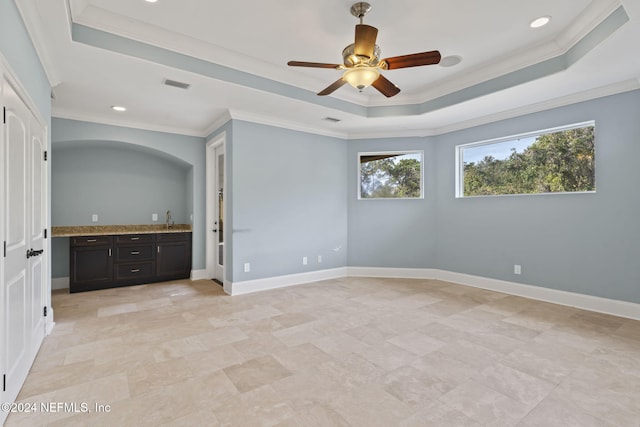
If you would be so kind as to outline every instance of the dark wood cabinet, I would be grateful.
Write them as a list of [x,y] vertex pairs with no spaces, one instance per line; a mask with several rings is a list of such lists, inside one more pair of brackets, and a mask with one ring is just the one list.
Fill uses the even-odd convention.
[[169,280],[189,278],[191,270],[191,232],[175,232],[173,233],[143,234],[133,234],[109,236],[84,236],[71,238],[70,251],[70,293]]
[[157,277],[167,280],[173,280],[190,275],[191,263],[191,233],[163,233],[157,235],[156,273]]
[[75,237],[71,239],[70,274],[70,280],[73,284],[73,292],[109,287],[113,280],[113,263],[112,238],[109,236],[98,236],[94,237]]

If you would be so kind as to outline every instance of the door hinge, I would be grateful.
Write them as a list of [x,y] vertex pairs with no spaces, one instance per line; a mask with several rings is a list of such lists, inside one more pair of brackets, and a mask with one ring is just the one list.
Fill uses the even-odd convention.
[[47,306],[44,306],[43,312],[43,316],[46,317],[47,317]]
[[3,242],[3,248],[4,256],[6,259],[7,255],[7,248],[6,241]]
[[44,161],[47,161],[48,159],[48,151],[45,150],[44,153]]
[[6,124],[6,107],[3,106],[3,124]]
[[6,374],[3,374],[3,392],[6,392]]
[[47,239],[48,233],[46,227],[44,230],[44,238]]

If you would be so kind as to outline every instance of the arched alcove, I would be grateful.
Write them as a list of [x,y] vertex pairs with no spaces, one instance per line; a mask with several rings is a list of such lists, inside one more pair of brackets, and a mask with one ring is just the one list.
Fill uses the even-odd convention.
[[[176,223],[191,223],[193,232],[192,268],[196,277],[201,275],[205,265],[204,223],[205,219],[205,139],[201,137],[175,134],[59,118],[53,118],[51,130],[52,150],[52,177],[51,181],[52,207],[51,225],[82,225],[91,224],[91,214],[98,213],[99,224],[120,223],[151,224],[152,213],[158,213],[158,223],[162,223],[167,209],[171,209]],[[134,159],[142,159],[148,170],[153,162],[157,165],[156,170],[162,169],[165,173],[159,174],[153,171],[149,174],[138,173],[139,179],[149,181],[149,176],[157,178],[147,183],[147,188],[152,187],[151,182],[165,182],[157,188],[174,193],[178,190],[165,190],[170,187],[182,189],[183,201],[179,201],[175,208],[169,207],[164,196],[156,196],[156,208],[148,209],[151,202],[141,203],[143,199],[152,196],[138,192],[139,197],[130,195],[123,198],[116,197],[118,188],[125,193],[136,187],[119,178],[127,176],[123,171],[116,175],[117,168],[122,168],[131,163],[135,163]],[[104,181],[117,177],[111,187],[104,191],[102,203],[94,199],[98,192],[88,196],[86,192],[101,186],[92,186],[90,176],[96,175],[90,163],[83,165],[85,173],[80,173],[78,165],[69,164],[72,157],[79,162],[90,161],[94,157],[103,163]],[[68,239],[57,238],[52,240],[52,278],[65,278],[68,274]],[[66,191],[60,189],[61,184],[79,188],[75,197],[67,199],[77,206],[82,204],[83,199],[94,200],[96,206],[104,206],[104,213],[80,210],[89,207],[81,206],[72,215],[67,207],[60,209],[59,202],[63,203]],[[114,150],[111,162],[105,162],[107,156],[83,155],[85,149],[95,153],[101,150]],[[176,174],[178,169],[185,173],[173,182],[170,178],[164,179],[167,175]],[[75,176],[60,180],[60,171]],[[58,213],[65,210],[70,213],[62,216]],[[136,176],[132,171],[128,178]],[[70,217],[74,215],[79,215],[74,220]]]
[[163,152],[147,147],[116,141],[67,141],[54,144],[51,157],[52,167],[52,225],[92,225],[92,215],[98,215],[98,224],[153,224],[152,213],[157,215],[156,222],[163,223],[166,212],[170,210],[176,223],[189,223],[192,210],[191,204],[193,184],[192,166],[182,160]]

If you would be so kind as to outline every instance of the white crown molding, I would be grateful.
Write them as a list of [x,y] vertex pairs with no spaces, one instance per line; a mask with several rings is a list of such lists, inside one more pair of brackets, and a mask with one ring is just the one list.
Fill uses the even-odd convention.
[[424,90],[413,95],[412,99],[404,98],[405,103],[417,104],[441,97],[466,88],[479,84],[565,54],[614,12],[621,4],[619,0],[605,0],[598,2],[594,0],[572,23],[553,39],[544,41],[528,48],[506,53],[472,69],[455,74],[435,85],[430,85]]
[[208,135],[201,131],[195,131],[192,129],[172,127],[132,121],[112,119],[101,116],[73,110],[66,110],[54,107],[52,111],[52,117],[57,118],[75,120],[130,128],[167,133],[198,137],[205,137]]
[[201,131],[163,126],[150,126],[146,123],[140,123],[129,121],[115,120],[82,112],[54,108],[53,117],[154,131],[200,137],[206,137],[210,135],[232,119],[324,136],[350,140],[388,138],[436,136],[508,119],[616,94],[640,89],[640,77],[636,78],[538,103],[464,121],[440,128],[396,129],[387,131],[342,132],[315,127],[302,123],[284,120],[275,117],[237,110],[230,110],[215,118],[207,128]]
[[[95,6],[89,4],[79,13],[73,13],[73,22],[95,29],[150,45],[196,58],[289,85],[315,92],[321,90],[327,82],[308,75],[286,66],[272,63],[254,58],[199,39],[174,32],[143,22],[124,17]],[[341,92],[332,97],[363,106],[367,105],[365,99],[356,93]],[[256,70],[260,70],[260,74],[256,74]]]
[[398,131],[389,131],[357,132],[349,133],[348,140],[402,137],[415,137],[436,136],[500,121],[538,112],[544,111],[598,98],[640,89],[640,77],[589,90],[556,98],[546,101],[500,112],[456,123],[448,126],[437,128],[410,129]]
[[590,32],[594,29],[618,8],[623,4],[618,0],[602,0],[598,2],[593,1],[556,39],[559,45],[565,49],[565,51],[571,48],[582,39]]
[[[421,91],[416,91],[412,94],[402,93],[397,98],[382,100],[378,97],[347,91],[336,93],[333,97],[358,105],[371,107],[418,104],[494,79],[564,54],[604,20],[621,5],[620,0],[602,0],[592,2],[572,23],[554,38],[523,49],[512,51],[465,71],[454,74],[436,84],[425,85]],[[171,51],[180,53],[252,74],[257,75],[255,70],[261,70],[258,76],[310,91],[317,92],[326,82],[289,68],[245,55],[208,42],[125,17],[92,5],[88,5],[77,12],[72,13],[74,22],[82,25]]]
[[51,58],[46,39],[42,31],[43,26],[40,15],[32,0],[15,1],[17,8],[21,16],[38,57],[42,65],[50,86],[57,86],[61,81],[55,63]]
[[205,129],[204,136],[207,137],[219,129],[232,119],[231,115],[228,110],[222,114],[215,118],[213,120],[209,126]]
[[561,97],[501,112],[454,124],[449,126],[433,129],[432,135],[440,135],[477,126],[548,110],[570,105],[603,97],[640,89],[640,79],[631,79],[624,81]]
[[291,130],[298,131],[325,136],[343,139],[347,139],[348,135],[346,132],[333,131],[296,122],[289,121],[274,117],[234,109],[229,111],[230,115],[233,119],[272,126]]

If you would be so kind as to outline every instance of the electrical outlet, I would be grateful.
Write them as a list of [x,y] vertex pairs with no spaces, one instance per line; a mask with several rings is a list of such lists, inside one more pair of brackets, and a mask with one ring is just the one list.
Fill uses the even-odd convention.
[[153,213],[152,216],[152,221],[158,221],[158,215],[157,213]]
[[248,263],[244,263],[244,271],[245,273],[250,272],[250,263],[246,262]]
[[92,214],[92,222],[98,222],[98,214]]
[[317,260],[318,264],[322,263],[322,256],[320,255],[318,255]]
[[514,274],[519,275],[521,274],[521,265],[516,264],[515,266],[514,264]]
[[302,263],[303,265],[307,265],[308,263],[308,259],[306,256],[302,258]]

